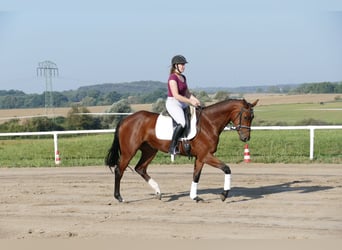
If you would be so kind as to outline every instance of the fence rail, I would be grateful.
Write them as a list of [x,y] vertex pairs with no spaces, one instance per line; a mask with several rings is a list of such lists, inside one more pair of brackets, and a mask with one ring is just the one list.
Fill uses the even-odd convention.
[[[58,135],[82,134],[89,134],[110,133],[114,133],[116,129],[104,129],[100,130],[86,130],[64,131],[58,131],[36,132],[29,132],[7,133],[0,133],[0,137],[4,137],[27,136],[53,135],[54,145],[55,163],[59,162],[58,161]],[[338,129],[342,129],[342,125],[338,125],[334,126],[256,126],[251,128],[251,130],[310,130],[310,157],[309,155],[310,160],[314,160],[314,130],[325,130]],[[227,126],[224,131],[233,130]]]

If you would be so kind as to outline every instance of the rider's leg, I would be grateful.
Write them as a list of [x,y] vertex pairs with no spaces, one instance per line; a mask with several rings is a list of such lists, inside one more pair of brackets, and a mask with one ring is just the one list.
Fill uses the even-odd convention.
[[166,101],[166,108],[171,116],[176,121],[177,125],[174,130],[173,133],[172,140],[169,149],[169,153],[173,154],[173,155],[177,153],[177,148],[178,140],[183,133],[184,131],[185,124],[185,120],[183,108],[183,104],[174,98],[172,98],[168,97]]
[[178,148],[177,150],[178,140],[182,134],[184,130],[183,126],[181,124],[177,124],[177,125],[174,130],[171,142],[169,149],[169,153],[174,155],[178,153],[180,153],[179,152]]

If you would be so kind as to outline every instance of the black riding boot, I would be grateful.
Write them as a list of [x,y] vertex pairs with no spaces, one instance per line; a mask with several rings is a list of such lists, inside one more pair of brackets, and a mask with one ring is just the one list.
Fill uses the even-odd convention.
[[184,129],[181,124],[177,124],[177,125],[174,130],[171,143],[169,149],[169,153],[174,155],[180,152],[178,150],[177,148],[178,140],[182,134],[184,130]]

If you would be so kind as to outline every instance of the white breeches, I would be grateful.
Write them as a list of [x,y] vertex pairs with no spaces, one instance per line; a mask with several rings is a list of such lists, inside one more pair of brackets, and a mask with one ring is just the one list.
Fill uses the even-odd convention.
[[181,102],[177,100],[173,97],[168,97],[166,100],[166,108],[169,113],[176,122],[177,124],[181,124],[182,127],[185,127],[185,118],[183,108],[187,107],[187,104]]

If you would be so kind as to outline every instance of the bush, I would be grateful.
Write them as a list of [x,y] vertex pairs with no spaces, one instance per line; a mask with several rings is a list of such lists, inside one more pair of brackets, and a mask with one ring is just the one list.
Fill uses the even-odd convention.
[[98,129],[101,128],[101,123],[99,118],[93,117],[89,115],[86,115],[86,113],[90,113],[88,109],[86,107],[80,106],[73,106],[69,112],[68,113],[66,121],[66,128],[72,130],[94,129]]
[[215,99],[219,101],[221,101],[229,99],[230,94],[228,93],[230,92],[223,91],[219,91],[215,94],[214,99]]
[[328,123],[324,121],[311,118],[307,118],[309,119],[304,119],[300,121],[296,122],[295,126],[296,125],[300,126],[311,125],[329,125]]
[[156,102],[152,104],[152,111],[157,113],[161,113],[162,112],[166,109],[165,106],[165,101],[166,103],[165,99],[159,98]]
[[[127,99],[123,99],[113,104],[112,105],[107,111],[106,109],[106,113],[131,113],[132,111],[131,107]],[[105,128],[115,128],[116,126],[123,117],[122,115],[118,115],[112,114],[114,115],[107,115],[102,118],[102,127]]]

